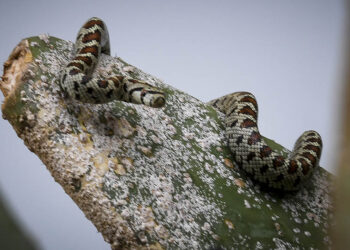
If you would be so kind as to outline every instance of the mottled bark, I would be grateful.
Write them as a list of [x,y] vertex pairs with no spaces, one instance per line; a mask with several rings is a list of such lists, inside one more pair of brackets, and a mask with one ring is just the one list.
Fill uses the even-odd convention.
[[[4,118],[9,121],[30,150],[37,154],[57,181],[114,248],[152,248],[208,249],[253,248],[259,249],[282,248],[328,248],[330,244],[328,233],[328,222],[331,205],[329,194],[331,190],[329,174],[321,168],[316,171],[310,181],[298,193],[278,194],[263,190],[242,173],[233,162],[224,136],[223,115],[204,103],[168,85],[118,58],[103,56],[96,74],[102,76],[121,74],[145,81],[163,89],[168,97],[164,108],[156,109],[144,106],[117,102],[101,105],[84,104],[64,97],[58,86],[58,73],[71,57],[72,43],[51,37],[41,36],[24,39],[6,63],[3,79],[0,86],[6,98],[2,107]],[[285,154],[290,152],[267,138],[268,145]]]

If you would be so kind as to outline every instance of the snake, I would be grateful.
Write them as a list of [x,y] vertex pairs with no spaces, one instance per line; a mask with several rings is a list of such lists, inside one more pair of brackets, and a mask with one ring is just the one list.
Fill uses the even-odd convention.
[[89,103],[98,104],[110,102],[116,100],[137,104],[141,104],[152,107],[157,108],[164,106],[165,102],[165,95],[161,90],[143,81],[120,75],[115,75],[105,79],[101,79],[92,76],[102,54],[110,55],[110,46],[109,35],[106,24],[100,18],[92,17],[82,26],[78,33],[75,44],[75,53],[74,57],[65,67],[61,72],[60,81],[60,86],[64,93],[72,98],[85,103]]
[[258,108],[257,101],[254,95],[248,92],[236,92],[210,101],[209,104],[221,112],[225,114],[225,120],[226,136],[228,140],[228,145],[233,155],[235,163],[250,177],[264,186],[273,190],[290,191],[297,191],[310,177],[319,164],[322,148],[322,138],[316,131],[310,130],[304,132],[296,141],[292,150],[287,157],[273,149],[268,145],[259,131],[257,123],[258,113]]
[[[303,183],[308,180],[318,166],[322,149],[322,138],[316,131],[310,130],[303,133],[297,140],[293,149],[287,157],[269,147],[260,133],[257,125],[258,109],[256,98],[250,92],[237,92],[212,100],[208,104],[225,114],[225,130],[227,141],[235,163],[250,177],[255,181],[269,188],[284,191],[297,191]],[[101,79],[92,76],[102,54],[110,55],[110,46],[108,30],[104,22],[100,18],[94,17],[88,20],[81,28],[78,33],[75,44],[75,56],[63,69],[60,79],[60,88],[70,97],[82,102],[98,104],[110,102],[116,100],[158,108],[165,106],[165,95],[163,91],[143,81],[120,75],[112,76],[106,79]]]

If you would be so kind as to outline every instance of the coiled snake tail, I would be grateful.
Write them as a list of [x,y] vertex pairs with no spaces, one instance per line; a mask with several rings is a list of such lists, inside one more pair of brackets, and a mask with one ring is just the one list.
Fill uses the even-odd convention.
[[259,132],[257,124],[258,112],[258,107],[256,99],[251,93],[245,92],[237,92],[209,102],[213,106],[218,109],[226,115],[225,121],[226,127],[226,135],[229,141],[229,146],[235,161],[243,170],[255,180],[266,185],[270,188],[290,191],[298,189],[301,183],[308,179],[314,170],[318,165],[320,159],[322,148],[322,140],[320,135],[314,131],[307,131],[302,134],[296,142],[293,150],[287,158],[279,154],[270,148],[266,143]]

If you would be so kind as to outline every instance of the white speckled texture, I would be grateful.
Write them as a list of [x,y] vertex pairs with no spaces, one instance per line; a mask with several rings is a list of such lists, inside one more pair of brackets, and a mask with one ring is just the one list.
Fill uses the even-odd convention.
[[316,171],[311,182],[297,193],[282,195],[270,193],[251,182],[230,160],[231,156],[227,148],[222,125],[223,116],[198,100],[163,83],[158,79],[127,64],[118,58],[103,56],[97,71],[102,77],[118,73],[136,78],[165,89],[167,96],[166,107],[159,109],[118,102],[101,105],[85,104],[64,98],[57,84],[58,73],[71,56],[72,43],[44,36],[40,39],[32,38],[30,44],[35,59],[27,73],[17,102],[5,102],[3,114],[14,126],[18,134],[32,151],[37,154],[64,189],[114,248],[126,248],[145,247],[154,248],[206,249],[218,247],[225,249],[244,247],[262,249],[268,248],[329,247],[330,243],[327,235],[329,211],[331,204],[329,197],[330,187],[327,173],[322,170]]

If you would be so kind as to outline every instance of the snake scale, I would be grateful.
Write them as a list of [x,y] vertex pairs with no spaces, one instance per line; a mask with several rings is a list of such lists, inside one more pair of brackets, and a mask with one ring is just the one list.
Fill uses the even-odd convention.
[[[314,170],[318,165],[322,148],[322,141],[320,135],[314,131],[305,131],[296,142],[293,150],[287,158],[272,149],[268,146],[259,132],[257,124],[258,108],[256,98],[249,92],[235,92],[212,101],[208,103],[225,114],[226,136],[235,162],[254,180],[270,188],[285,191],[297,190],[303,182],[309,178]],[[162,107],[165,103],[165,95],[161,90],[142,81],[118,75],[102,80],[91,77],[102,53],[110,55],[109,37],[106,25],[101,19],[93,17],[86,22],[78,33],[75,45],[75,56],[64,69],[61,75],[60,82],[61,89],[71,97],[82,102],[91,103],[104,103],[116,100],[146,105],[152,107]]]

